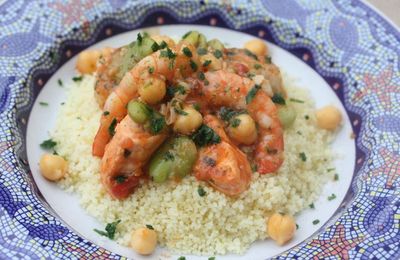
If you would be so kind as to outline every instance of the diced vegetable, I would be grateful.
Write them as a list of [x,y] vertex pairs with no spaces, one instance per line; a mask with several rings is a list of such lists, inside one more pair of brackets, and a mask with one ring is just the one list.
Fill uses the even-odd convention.
[[139,124],[143,124],[148,121],[151,115],[151,109],[145,104],[141,102],[132,100],[128,103],[128,107],[127,107],[130,118],[135,122]]
[[208,46],[216,50],[218,50],[222,51],[225,47],[218,39],[213,39],[209,41],[208,42]]
[[207,48],[207,41],[206,37],[202,34],[200,33],[198,41],[198,47],[201,48]]
[[176,177],[180,179],[184,177],[189,174],[194,164],[197,157],[197,150],[195,145],[193,141],[186,137],[181,136],[169,139],[163,144],[153,156],[150,162],[149,167],[149,173],[155,182],[159,183],[163,182],[172,177]]
[[287,106],[279,108],[278,113],[279,118],[284,128],[288,128],[293,124],[295,120],[297,115],[295,110],[291,107],[290,106]]
[[185,42],[193,45],[196,47],[203,48],[207,48],[207,41],[206,37],[202,34],[196,31],[190,31],[183,36],[183,41],[185,41]]

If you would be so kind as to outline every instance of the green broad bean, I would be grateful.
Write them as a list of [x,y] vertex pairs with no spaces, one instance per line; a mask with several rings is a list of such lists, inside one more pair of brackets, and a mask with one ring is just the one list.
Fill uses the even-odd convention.
[[129,102],[127,107],[128,113],[131,119],[135,122],[139,124],[143,124],[147,122],[150,119],[151,115],[151,108],[150,108],[145,104],[139,101],[133,100]]
[[213,40],[208,41],[208,46],[216,50],[224,51],[223,50],[224,48],[225,50],[225,48],[224,44],[217,39],[211,39]]
[[153,180],[158,183],[161,183],[172,177],[176,178],[181,179],[190,173],[195,162],[197,157],[197,149],[193,141],[187,137],[182,136],[171,138],[164,143],[156,152],[151,159],[149,165],[149,173]]

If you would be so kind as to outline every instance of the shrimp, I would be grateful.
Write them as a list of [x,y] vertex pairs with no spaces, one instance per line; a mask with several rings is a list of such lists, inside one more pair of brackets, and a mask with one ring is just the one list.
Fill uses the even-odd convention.
[[105,152],[101,164],[101,179],[104,186],[112,197],[119,199],[127,198],[139,184],[139,180],[142,173],[142,168],[156,149],[162,144],[166,137],[166,133],[162,133],[157,135],[153,135],[144,130],[142,126],[136,123],[127,115],[117,126],[115,130],[115,135],[106,147]]
[[204,123],[214,130],[221,138],[221,143],[216,144],[201,148],[199,152],[199,156],[194,168],[194,175],[199,180],[206,181],[213,187],[229,196],[236,196],[245,191],[249,187],[251,180],[251,168],[245,154],[232,144],[223,129],[223,125],[216,116],[207,115],[204,119]]
[[[100,126],[94,140],[92,148],[92,154],[99,157],[103,156],[105,147],[111,138],[109,131],[110,126],[114,121],[118,122],[122,120],[127,113],[126,106],[129,101],[138,97],[138,91],[140,87],[144,85],[149,81],[155,78],[160,78],[171,82],[190,75],[200,67],[197,54],[193,46],[182,43],[172,49],[162,50],[156,52],[144,58],[128,72],[124,76],[119,84],[108,97],[103,108],[104,112],[100,120]],[[182,50],[187,47],[191,53],[190,57]]]
[[250,115],[258,124],[258,138],[254,148],[254,156],[258,171],[262,174],[274,172],[280,167],[283,162],[283,153],[284,149],[283,134],[283,130],[280,121],[278,117],[277,108],[268,95],[263,91],[262,86],[258,86],[250,79],[241,77],[236,74],[220,70],[213,72],[205,72],[205,81],[199,81],[201,93],[208,102],[210,106],[219,107],[225,106],[237,109],[247,109]]
[[234,72],[240,76],[249,76],[254,77],[258,75],[262,76],[269,81],[271,88],[268,92],[269,96],[271,96],[276,93],[286,96],[286,92],[284,88],[282,83],[282,79],[280,71],[278,67],[270,61],[270,57],[266,56],[257,56],[247,50],[243,49],[230,48],[226,50],[227,55],[226,56],[226,71]]

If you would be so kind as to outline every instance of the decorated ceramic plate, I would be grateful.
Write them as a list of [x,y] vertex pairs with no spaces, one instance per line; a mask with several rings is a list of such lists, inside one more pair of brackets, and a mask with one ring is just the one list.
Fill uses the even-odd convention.
[[[0,1],[0,224],[0,259],[141,259],[147,254],[156,259],[246,259],[288,258],[315,259],[399,259],[400,221],[399,201],[400,145],[400,32],[365,3],[354,1],[185,1],[133,1],[115,0],[33,1]],[[114,101],[121,91],[126,91],[118,109]]]

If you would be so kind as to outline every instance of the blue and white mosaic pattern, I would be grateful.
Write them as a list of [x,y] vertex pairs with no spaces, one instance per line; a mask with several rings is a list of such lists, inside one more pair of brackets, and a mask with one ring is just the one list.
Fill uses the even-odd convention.
[[315,69],[332,87],[344,104],[351,119],[357,143],[357,159],[353,182],[344,205],[318,235],[276,258],[315,258],[343,259],[354,258],[383,259],[400,259],[400,253],[400,92],[400,33],[383,19],[361,2],[348,0],[325,0],[315,1],[297,0],[227,1],[177,1],[77,0],[49,1],[10,0],[0,3],[0,223],[0,258],[67,258],[121,259],[121,257],[98,247],[69,230],[52,212],[39,195],[33,182],[25,158],[24,132],[31,105],[40,88],[54,71],[70,57],[95,42],[117,33],[144,26],[174,23],[195,23],[226,27],[247,32],[273,42],[293,53]]

